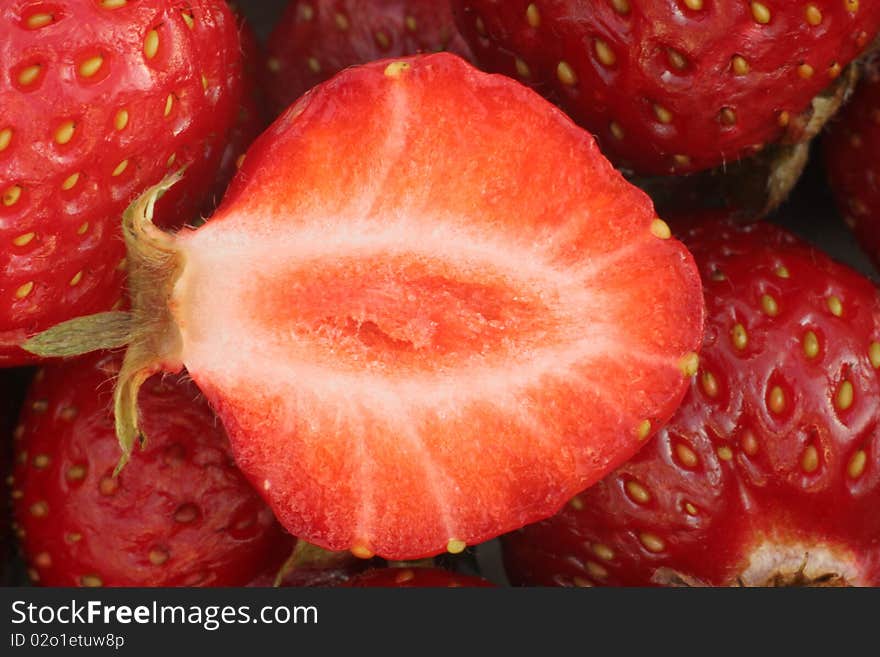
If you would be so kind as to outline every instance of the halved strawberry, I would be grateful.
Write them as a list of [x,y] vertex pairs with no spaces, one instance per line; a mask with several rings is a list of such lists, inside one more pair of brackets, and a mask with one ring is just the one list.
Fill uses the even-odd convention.
[[757,0],[673,0],[637,3],[630,0],[506,0],[452,0],[458,24],[478,60],[491,70],[503,72],[535,87],[564,108],[576,120],[597,135],[604,152],[618,164],[644,174],[690,173],[716,167],[759,151],[768,144],[783,141],[796,142],[812,137],[839,104],[832,94],[831,102],[812,102],[841,76],[848,64],[865,49],[880,29],[880,3],[854,0],[813,0],[804,2]]
[[403,567],[395,568],[373,569],[342,583],[338,586],[355,588],[366,587],[399,588],[448,588],[471,587],[490,587],[494,586],[491,582],[479,577],[463,575],[439,568],[416,568]]
[[113,424],[111,379],[118,373],[121,357],[100,354],[41,370],[32,387],[16,434],[15,511],[22,534],[21,542],[32,580],[48,586],[230,586],[246,584],[265,572],[275,573],[292,548],[292,541],[281,529],[271,512],[234,465],[227,438],[208,405],[191,382],[174,377],[151,379],[141,391],[140,410],[149,441],[117,478],[113,476],[120,452]]
[[708,316],[700,369],[679,411],[648,447],[597,485],[574,498],[558,516],[509,535],[504,542],[507,571],[514,583],[535,585],[768,584],[880,585],[880,293],[870,281],[768,223],[739,229],[717,222],[691,234],[688,240],[703,274]]
[[268,49],[266,88],[275,114],[279,114],[304,93],[347,67],[386,58],[447,50],[469,59],[470,51],[456,30],[448,3],[428,0],[292,0],[270,35]]
[[227,133],[240,102],[241,72],[239,41],[235,22],[223,0],[112,0],[8,0],[0,6],[0,312],[0,368],[34,359],[16,347],[27,336],[72,317],[110,309],[122,294],[125,255],[119,229],[121,213],[133,198],[171,171],[188,165],[188,179],[159,203],[156,218],[161,225],[179,225],[192,218],[215,179]]
[[864,76],[853,99],[833,124],[824,140],[825,160],[831,185],[846,223],[853,229],[866,253],[876,265],[880,268],[880,57],[875,56],[866,64]]
[[135,390],[144,376],[185,366],[227,426],[237,461],[292,534],[329,549],[403,560],[456,551],[555,512],[565,500],[629,457],[676,409],[695,365],[702,324],[702,296],[692,257],[654,214],[648,197],[624,181],[597,150],[593,139],[542,98],[507,77],[483,74],[455,56],[443,53],[350,68],[303,98],[256,141],[214,218],[197,230],[167,236],[148,223],[150,208],[160,185],[126,214],[135,309],[133,327],[118,316],[91,318],[49,332],[27,346],[45,354],[78,350],[77,326],[87,344],[94,340],[94,323],[122,323],[123,333],[133,338],[116,391],[121,444],[129,451],[137,434]]

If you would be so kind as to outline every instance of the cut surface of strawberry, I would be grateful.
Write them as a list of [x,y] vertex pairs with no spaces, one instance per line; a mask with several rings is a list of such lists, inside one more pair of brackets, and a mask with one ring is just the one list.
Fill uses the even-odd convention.
[[[454,55],[441,53],[350,68],[306,97],[277,120],[254,144],[215,217],[197,230],[167,236],[147,222],[155,189],[130,208],[127,218],[136,324],[116,395],[121,443],[130,449],[137,431],[133,393],[142,377],[157,370],[187,368],[228,429],[238,463],[292,534],[325,548],[402,560],[455,552],[555,512],[565,500],[632,455],[678,406],[697,358],[703,313],[699,279],[691,256],[654,214],[648,197],[624,181],[597,150],[594,140],[538,95],[505,77],[485,75]],[[52,342],[52,331],[28,348]]]
[[222,0],[110,2],[63,0],[45,3],[11,0],[0,5],[0,173],[0,368],[34,360],[16,346],[28,336],[70,318],[111,309],[122,296],[125,268],[120,226],[123,210],[137,195],[175,169],[187,166],[188,178],[157,205],[156,222],[175,227],[193,219],[215,179],[227,133],[235,117],[241,95],[241,57],[235,20]]
[[247,584],[261,574],[276,572],[294,544],[234,464],[226,435],[212,411],[193,383],[177,377],[154,378],[141,390],[140,406],[148,442],[117,477],[112,476],[120,455],[112,417],[112,378],[118,374],[121,356],[99,354],[42,369],[32,385],[16,434],[16,464],[13,481],[16,518],[22,533],[21,543],[32,581],[49,586],[235,586]]
[[619,165],[645,175],[681,174],[710,169],[755,153],[768,144],[781,141],[798,142],[814,136],[827,117],[822,103],[812,102],[841,76],[849,63],[868,47],[880,27],[880,4],[853,0],[817,0],[813,2],[763,2],[739,0],[672,0],[636,3],[629,0],[545,0],[537,3],[529,0],[453,0],[452,4],[461,33],[467,39],[477,60],[490,70],[502,72],[531,85],[565,109],[579,123],[596,134],[605,153]]
[[700,369],[680,409],[645,449],[598,484],[572,499],[558,516],[509,535],[504,542],[506,567],[513,583],[533,585],[879,585],[880,576],[880,293],[870,281],[768,223],[737,229],[715,222],[685,237],[700,267],[706,293],[707,319]]
[[274,28],[269,40],[265,84],[273,111],[278,114],[311,88],[347,67],[387,58],[447,50],[466,58],[470,58],[470,51],[455,26],[448,3],[429,0],[292,0]]

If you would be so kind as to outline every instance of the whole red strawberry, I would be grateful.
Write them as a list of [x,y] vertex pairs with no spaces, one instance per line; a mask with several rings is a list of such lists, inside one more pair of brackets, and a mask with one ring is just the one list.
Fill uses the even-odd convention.
[[195,0],[183,4],[174,0],[64,0],[50,3],[10,0],[0,8],[0,61],[4,64],[0,84],[0,368],[33,359],[15,346],[33,333],[74,316],[108,309],[121,297],[125,256],[119,228],[121,213],[132,198],[171,171],[187,166],[187,180],[158,203],[157,219],[161,225],[179,225],[193,218],[215,180],[228,129],[233,123],[241,95],[241,57],[236,23],[223,0]]
[[458,33],[448,3],[429,0],[292,0],[270,36],[268,45],[267,76],[266,86],[274,112],[278,114],[309,89],[331,77],[346,67],[385,58],[447,50],[469,59],[470,51]]
[[237,16],[242,53],[243,79],[243,90],[240,106],[234,123],[229,132],[212,191],[206,197],[202,211],[205,216],[209,216],[216,208],[243,159],[246,150],[256,138],[269,125],[265,94],[260,81],[260,76],[265,58],[254,31],[243,15],[239,13],[234,6],[230,5]]
[[120,455],[112,417],[112,378],[118,374],[118,356],[98,355],[54,366],[39,374],[28,395],[17,436],[13,494],[17,521],[23,532],[22,545],[33,581],[52,586],[230,586],[246,584],[266,572],[275,573],[293,546],[267,507],[235,467],[224,431],[193,384],[175,376],[149,380],[139,396],[147,441],[117,478],[112,476]]
[[343,582],[339,586],[356,588],[367,587],[398,588],[448,588],[471,587],[493,587],[492,583],[480,577],[461,575],[444,569],[420,567],[415,568],[403,567],[396,567],[371,570]]
[[839,208],[847,223],[855,232],[863,248],[876,265],[880,268],[880,58],[874,56],[866,65],[864,75],[856,94],[832,126],[824,140],[825,159],[832,188],[837,198]]
[[782,140],[797,141],[817,130],[829,108],[810,103],[840,76],[846,66],[868,45],[880,26],[880,3],[854,0],[814,0],[807,2],[728,0],[668,0],[661,2],[633,2],[629,0],[508,0],[452,0],[458,24],[481,64],[535,86],[599,138],[603,151],[619,164],[643,174],[686,173],[708,169],[756,152],[767,144]]
[[611,585],[690,584],[730,585],[797,584],[879,585],[880,577],[880,295],[871,282],[769,224],[734,230],[723,224],[711,224],[688,240],[703,273],[708,316],[700,369],[680,410],[649,446],[600,483],[574,498],[559,515],[506,537],[505,559],[510,577],[516,584]]
[[[150,201],[173,179],[147,193],[125,213],[136,311],[121,338],[134,336],[117,387],[119,439],[129,449],[138,434],[136,389],[142,376],[186,367],[228,429],[237,462],[293,535],[328,549],[401,561],[453,552],[554,513],[566,500],[631,456],[677,408],[694,366],[702,328],[702,299],[697,271],[688,253],[656,216],[647,196],[626,182],[599,152],[593,139],[543,98],[504,76],[484,74],[453,54],[438,53],[351,67],[302,98],[256,140],[213,218],[196,230],[165,235],[149,224]],[[59,327],[27,344],[43,354],[90,346],[105,317]]]

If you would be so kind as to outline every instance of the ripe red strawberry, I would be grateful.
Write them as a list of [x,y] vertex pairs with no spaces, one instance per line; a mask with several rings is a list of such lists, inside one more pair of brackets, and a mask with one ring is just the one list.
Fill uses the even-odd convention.
[[643,174],[687,173],[712,168],[750,154],[772,142],[799,140],[816,132],[829,108],[811,105],[811,101],[838,78],[847,66],[870,42],[880,26],[880,3],[854,0],[815,0],[808,2],[783,2],[736,0],[681,0],[637,3],[630,0],[544,0],[538,3],[527,0],[453,0],[452,4],[460,30],[470,44],[477,59],[491,70],[506,73],[534,86],[561,106],[577,121],[597,135],[604,152],[619,164]]
[[880,58],[873,57],[866,67],[865,74],[856,94],[834,124],[824,140],[825,158],[831,185],[837,198],[839,207],[847,223],[855,232],[863,248],[876,265],[880,268]]
[[111,378],[117,374],[121,358],[100,354],[49,368],[34,382],[24,409],[16,443],[17,455],[14,476],[16,518],[24,533],[22,544],[32,579],[49,586],[200,586],[243,585],[267,571],[275,572],[293,546],[269,510],[234,465],[225,434],[195,385],[177,377],[154,378],[141,390],[140,409],[149,440],[116,479],[112,475],[119,458],[119,446],[113,427]]
[[469,59],[470,51],[457,31],[447,3],[427,0],[292,0],[269,37],[266,87],[276,116],[309,89],[331,77],[346,67],[386,58],[448,50]]
[[240,107],[234,123],[229,132],[216,177],[212,192],[207,195],[202,209],[204,216],[209,216],[219,203],[249,146],[269,124],[264,91],[259,81],[263,62],[265,58],[256,36],[246,19],[231,5],[237,16],[242,53],[243,79],[243,90]]
[[607,584],[611,585],[690,584],[880,584],[880,295],[871,282],[769,224],[737,229],[712,223],[688,240],[703,274],[708,317],[700,369],[681,408],[650,445],[600,483],[574,498],[558,516],[510,535],[505,542],[505,560],[511,580],[519,584]]
[[[648,197],[624,181],[598,151],[591,137],[538,95],[505,77],[483,74],[452,54],[443,53],[350,68],[297,103],[256,141],[214,217],[197,230],[164,236],[148,223],[150,194],[126,212],[136,317],[147,322],[124,332],[135,335],[117,391],[120,439],[128,449],[137,436],[134,393],[140,376],[185,366],[227,426],[237,461],[292,534],[325,548],[401,560],[454,552],[555,512],[566,500],[633,454],[680,403],[700,340],[703,304],[696,269],[688,253],[654,214]],[[82,350],[69,333],[79,327],[87,344],[94,334],[91,318],[49,332],[27,346],[44,354]]]
[[370,570],[338,585],[353,588],[370,587],[395,588],[448,588],[471,587],[490,587],[494,586],[491,582],[479,577],[463,575],[439,568],[428,568],[422,567],[416,568],[403,567],[399,568],[387,568]]
[[241,99],[240,46],[234,19],[222,0],[192,0],[184,4],[171,0],[61,0],[49,3],[13,0],[0,7],[0,256],[0,367],[25,362],[30,357],[15,346],[27,336],[71,317],[109,309],[122,295],[124,250],[117,225],[127,204],[145,188],[161,180],[168,171],[188,166],[187,180],[159,203],[156,220],[163,225],[180,225],[193,217],[213,184],[228,131]]

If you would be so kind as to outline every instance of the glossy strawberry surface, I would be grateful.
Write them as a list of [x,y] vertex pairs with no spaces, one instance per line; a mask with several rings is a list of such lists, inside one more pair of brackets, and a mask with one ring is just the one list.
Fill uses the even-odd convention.
[[431,0],[292,0],[269,36],[266,85],[274,113],[278,114],[309,89],[331,77],[346,67],[385,58],[446,50],[468,58],[470,51],[457,31],[448,4]]
[[856,93],[848,105],[833,124],[823,142],[826,164],[832,189],[836,195],[840,211],[846,222],[855,232],[863,249],[876,266],[880,266],[880,58],[874,56],[866,66],[863,77]]
[[238,169],[248,148],[259,135],[269,124],[267,102],[261,76],[265,60],[265,55],[256,35],[244,16],[236,11],[242,52],[243,80],[243,90],[240,106],[234,123],[228,134],[213,188],[206,197],[202,210],[203,216],[209,217],[220,202],[228,186]]
[[21,543],[33,582],[51,586],[233,586],[247,584],[262,574],[276,572],[292,548],[292,542],[275,520],[271,512],[234,466],[225,432],[193,384],[180,377],[152,378],[140,395],[146,442],[117,477],[112,476],[120,455],[112,417],[112,379],[118,372],[119,356],[95,355],[41,370],[31,388],[16,434],[16,464],[13,481],[16,519],[22,531]]
[[54,2],[11,1],[0,6],[0,259],[0,368],[34,360],[16,346],[31,334],[73,317],[110,309],[122,296],[125,254],[119,226],[122,211],[136,195],[170,171],[187,166],[188,178],[157,204],[157,221],[164,226],[179,226],[195,218],[204,196],[214,183],[228,131],[241,100],[240,40],[233,17],[222,0],[194,0],[185,4],[169,0],[61,0]]
[[505,542],[505,560],[511,579],[518,584],[570,585],[733,584],[880,584],[880,305],[880,293],[870,281],[768,223],[738,229],[717,222],[693,231],[686,239],[701,267],[707,306],[707,324],[699,371],[680,409],[650,445],[600,483],[572,499],[558,516],[510,535]]
[[506,73],[534,87],[561,106],[579,123],[597,135],[604,152],[618,164],[644,174],[688,173],[712,168],[753,153],[769,143],[784,140],[797,141],[812,117],[811,101],[839,77],[846,66],[868,46],[880,27],[880,4],[855,0],[817,0],[810,2],[763,2],[740,0],[658,0],[650,2],[623,0],[508,0],[452,0],[457,22],[479,62],[490,70]]

